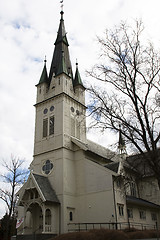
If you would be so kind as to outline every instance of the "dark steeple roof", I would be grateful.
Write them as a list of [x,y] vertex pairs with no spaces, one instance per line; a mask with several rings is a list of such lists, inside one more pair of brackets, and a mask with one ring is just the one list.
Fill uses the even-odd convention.
[[50,84],[53,74],[56,76],[61,73],[65,73],[72,77],[72,68],[70,59],[68,46],[69,46],[66,34],[63,17],[64,12],[62,10],[61,12],[61,16],[60,23],[57,35],[57,38],[55,42],[55,47],[52,60],[49,76],[49,82]]
[[43,70],[38,84],[44,83],[48,83],[48,77],[46,65],[46,60],[43,62],[45,62]]
[[76,63],[76,70],[75,77],[73,83],[74,88],[75,87],[79,85],[83,86],[83,85],[80,74],[78,68],[78,63]]
[[119,133],[119,139],[118,148],[120,152],[120,153],[124,153],[126,151],[125,140],[123,138],[121,128],[120,126]]

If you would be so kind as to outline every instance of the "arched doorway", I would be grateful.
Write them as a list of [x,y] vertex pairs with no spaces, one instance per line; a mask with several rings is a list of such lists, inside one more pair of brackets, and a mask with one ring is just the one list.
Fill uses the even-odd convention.
[[43,229],[43,218],[42,209],[38,203],[32,203],[27,210],[27,213],[29,210],[30,214],[31,215],[28,214],[29,217],[30,215],[30,220],[26,218],[27,222],[30,221],[30,230],[31,232],[36,234],[38,233],[42,233]]

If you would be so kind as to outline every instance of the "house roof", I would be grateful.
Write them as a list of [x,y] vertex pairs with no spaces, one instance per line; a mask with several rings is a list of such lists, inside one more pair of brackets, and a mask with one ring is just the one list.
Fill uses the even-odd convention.
[[138,198],[131,196],[126,196],[126,199],[127,203],[128,203],[141,206],[146,207],[156,208],[160,209],[160,205],[158,205],[149,201],[139,198]]
[[56,203],[60,203],[57,196],[50,183],[47,177],[33,173],[34,174],[32,174],[39,188],[40,189],[43,196],[46,202],[47,201]]

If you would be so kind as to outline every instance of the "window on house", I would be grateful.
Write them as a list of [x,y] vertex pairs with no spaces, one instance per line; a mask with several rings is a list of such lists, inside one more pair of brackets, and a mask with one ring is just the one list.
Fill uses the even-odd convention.
[[52,116],[50,117],[49,130],[49,135],[55,134],[54,133],[54,116]]
[[151,213],[151,217],[153,221],[157,221],[157,214],[153,212]]
[[146,219],[146,212],[144,210],[140,210],[139,213],[140,219]]
[[131,182],[130,185],[130,192],[131,196],[132,196],[136,197],[137,193],[136,195],[136,186],[135,182]]
[[48,119],[46,118],[47,119],[43,119],[43,137],[47,137],[48,129]]
[[73,221],[73,212],[69,212],[69,220],[72,221]]
[[119,217],[120,216],[124,216],[124,205],[122,204],[118,204]]
[[127,210],[128,218],[133,218],[133,209],[129,208]]

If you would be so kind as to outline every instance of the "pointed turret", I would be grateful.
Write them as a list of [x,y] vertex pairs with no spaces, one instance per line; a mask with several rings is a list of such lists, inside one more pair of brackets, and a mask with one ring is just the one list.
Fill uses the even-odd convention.
[[61,16],[60,23],[57,35],[57,38],[55,42],[55,47],[52,60],[49,76],[49,83],[51,82],[53,75],[56,76],[61,73],[65,73],[69,76],[72,77],[72,68],[70,59],[68,46],[69,46],[67,38],[65,29],[63,16],[64,12],[62,10],[61,12]]
[[84,87],[82,82],[78,67],[78,63],[76,61],[76,70],[75,77],[73,82],[73,86],[76,87],[76,86],[80,86]]
[[119,133],[119,140],[118,147],[120,154],[126,153],[126,149],[125,140],[123,138],[121,128],[120,126]]
[[44,61],[44,65],[42,73],[39,81],[38,85],[44,83],[48,83],[48,77],[46,65],[46,58]]

